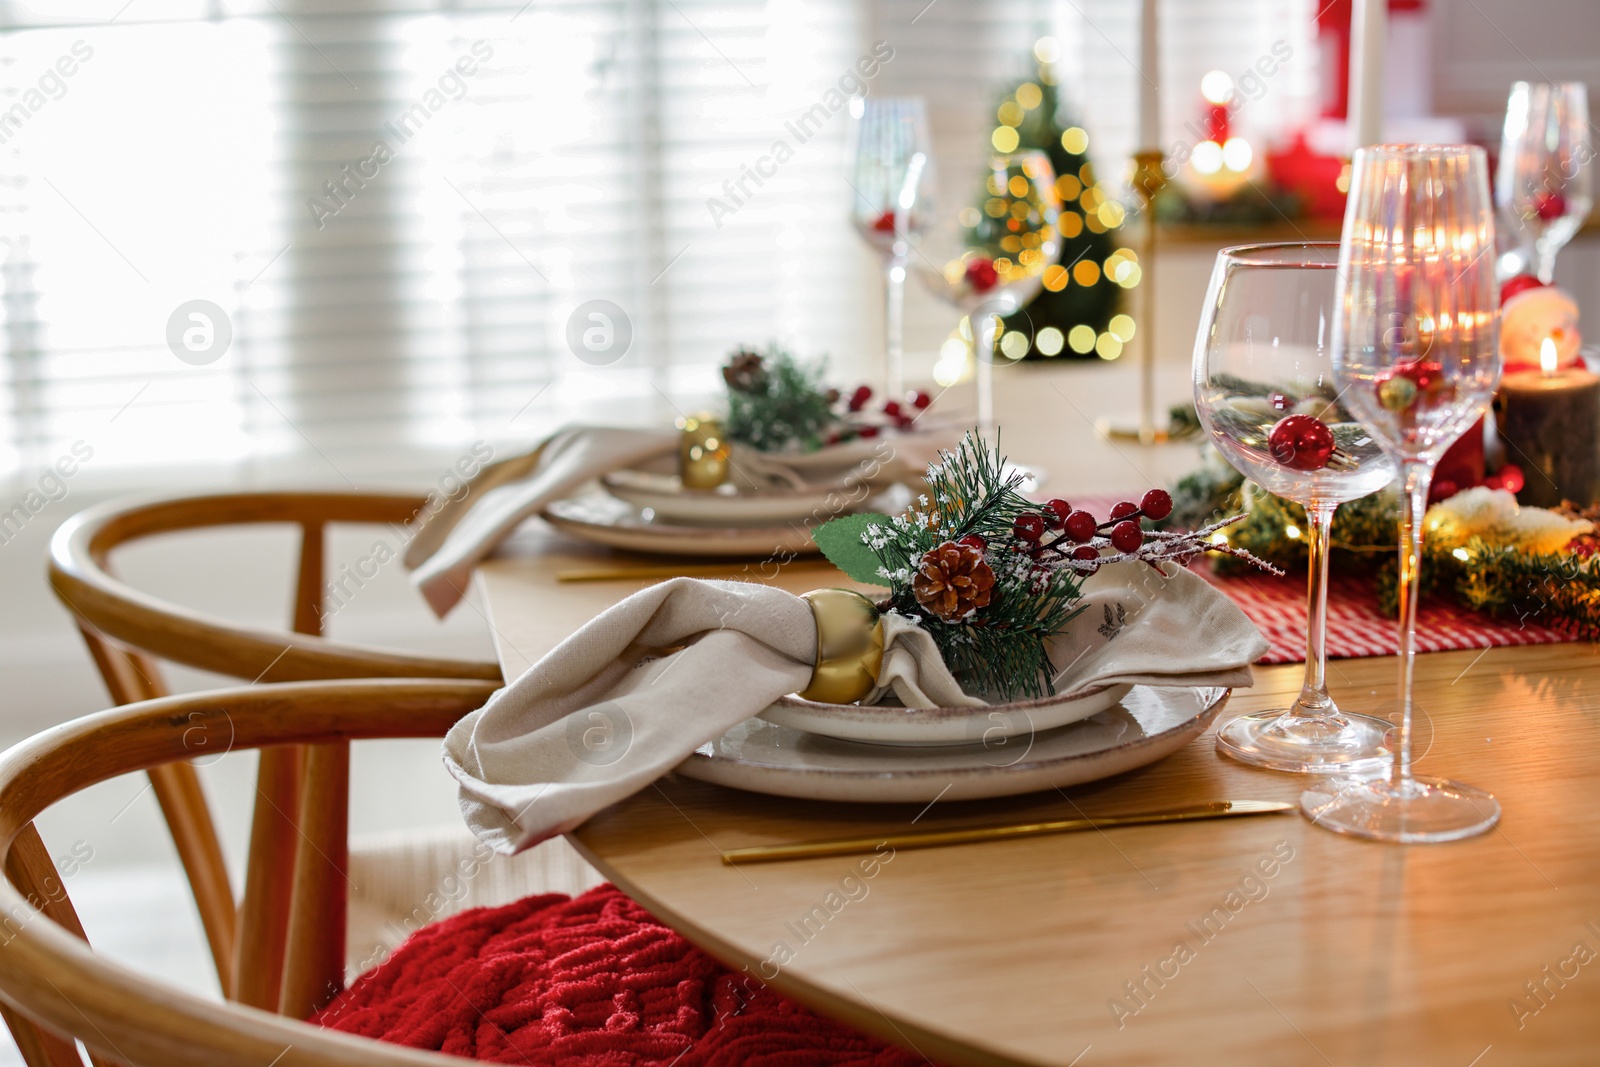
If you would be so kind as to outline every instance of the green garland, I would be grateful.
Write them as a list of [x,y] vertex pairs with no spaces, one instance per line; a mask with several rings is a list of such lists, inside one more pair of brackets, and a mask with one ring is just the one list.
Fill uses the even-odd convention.
[[[1423,596],[1444,595],[1467,607],[1504,621],[1535,624],[1600,641],[1600,555],[1537,553],[1473,538],[1464,545],[1442,545],[1425,540],[1421,579]],[[1244,510],[1245,518],[1228,530],[1228,543],[1283,567],[1304,566],[1308,555],[1306,516],[1303,507],[1262,490],[1231,468],[1214,460],[1180,480],[1172,491],[1174,510],[1167,524],[1197,527],[1216,515]],[[1332,525],[1330,567],[1341,572],[1374,575],[1380,610],[1394,617],[1398,611],[1398,531],[1401,503],[1397,490],[1390,488],[1340,506]],[[1218,574],[1237,573],[1241,565],[1223,555],[1213,563]]]

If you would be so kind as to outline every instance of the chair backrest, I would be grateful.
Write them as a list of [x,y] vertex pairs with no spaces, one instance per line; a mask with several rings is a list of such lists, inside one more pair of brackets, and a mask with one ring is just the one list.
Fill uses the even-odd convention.
[[[334,642],[321,638],[326,534],[329,524],[382,524],[403,532],[425,507],[418,496],[312,492],[254,492],[114,501],[69,518],[52,539],[49,561],[50,584],[73,615],[114,702],[124,704],[168,695],[156,658],[253,682],[275,682],[354,678],[444,678],[500,682],[497,663],[425,656]],[[301,534],[292,631],[276,631],[216,618],[160,600],[117,579],[110,565],[115,548],[140,538],[183,530],[267,523],[299,525]],[[239,1001],[269,1008],[277,995],[277,974],[261,970],[244,950],[241,926],[274,917],[292,844],[276,832],[284,814],[258,810],[252,829],[247,882],[236,907],[215,825],[194,767],[185,761],[154,766],[149,775],[191,885],[223,990]],[[293,747],[263,751],[257,785],[266,795],[296,797],[310,755]]]
[[[301,1023],[336,994],[343,985],[350,742],[364,739],[440,737],[459,717],[482,705],[495,688],[494,682],[386,679],[249,687],[150,700],[112,709],[39,734],[0,755],[0,859],[6,876],[0,892],[0,1007],[30,1067],[83,1067],[71,1038],[85,1043],[95,1063],[124,1063],[136,1067],[264,1067],[293,1049],[292,1062],[301,1067],[416,1067],[466,1061],[369,1041]],[[304,751],[297,781],[268,779],[255,804],[258,829],[265,809],[275,848],[252,856],[251,864],[289,861],[264,910],[240,916],[240,946],[245,958],[277,979],[268,1004],[216,1004],[101,960],[89,949],[63,881],[34,827],[34,819],[52,804],[102,780],[182,762],[192,756],[195,729],[232,737],[233,750]]]

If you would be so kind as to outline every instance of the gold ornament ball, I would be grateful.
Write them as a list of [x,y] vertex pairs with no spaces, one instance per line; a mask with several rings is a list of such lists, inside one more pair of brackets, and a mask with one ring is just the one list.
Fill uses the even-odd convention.
[[847,704],[857,702],[875,687],[884,652],[884,628],[878,609],[867,597],[854,591],[840,588],[825,588],[801,594],[813,612],[817,633],[817,657],[811,681],[798,695],[803,699],[824,703]]

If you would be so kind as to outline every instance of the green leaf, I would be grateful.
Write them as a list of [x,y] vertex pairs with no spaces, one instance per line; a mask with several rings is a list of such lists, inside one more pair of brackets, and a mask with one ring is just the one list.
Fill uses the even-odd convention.
[[828,560],[855,581],[882,587],[889,584],[878,572],[882,564],[877,554],[862,541],[868,525],[877,525],[889,529],[890,517],[877,513],[857,513],[831,520],[817,527],[813,532],[813,538]]

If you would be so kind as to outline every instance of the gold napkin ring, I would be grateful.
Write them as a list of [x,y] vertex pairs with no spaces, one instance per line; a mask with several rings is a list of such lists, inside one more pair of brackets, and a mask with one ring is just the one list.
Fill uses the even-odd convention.
[[684,489],[714,490],[728,480],[731,449],[719,420],[704,415],[683,417],[676,421],[680,430],[679,451],[679,472]]
[[871,600],[854,590],[824,587],[801,595],[811,608],[817,629],[817,655],[811,682],[797,695],[804,699],[823,703],[842,704],[854,703],[869,693],[876,685],[884,654],[884,627],[878,610]]

